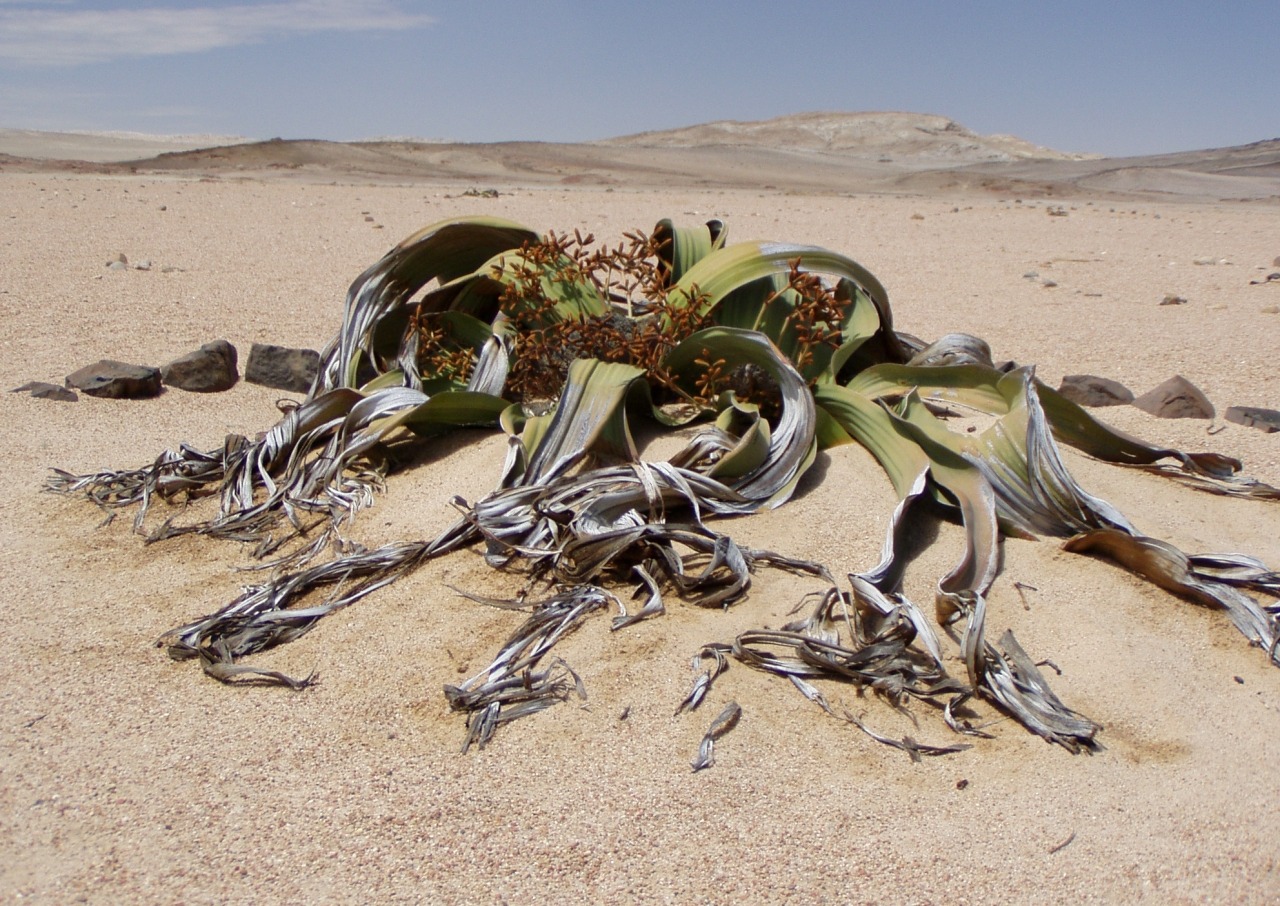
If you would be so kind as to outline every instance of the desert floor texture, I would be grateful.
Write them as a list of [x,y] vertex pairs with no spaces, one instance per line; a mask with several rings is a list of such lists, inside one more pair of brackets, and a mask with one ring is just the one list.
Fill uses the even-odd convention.
[[[273,423],[281,392],[243,383],[221,395],[168,391],[155,400],[60,403],[1,393],[0,576],[0,900],[46,903],[603,902],[737,903],[1274,902],[1280,897],[1280,819],[1273,776],[1280,759],[1280,673],[1219,614],[1177,599],[1107,563],[1063,552],[1055,541],[1007,541],[987,620],[993,637],[1011,627],[1032,656],[1053,660],[1055,692],[1104,726],[1102,753],[1074,756],[1004,720],[967,752],[917,762],[821,712],[786,683],[734,664],[696,714],[672,716],[693,677],[688,661],[702,644],[782,621],[812,583],[764,571],[747,601],[725,612],[682,607],[613,635],[599,616],[556,647],[586,682],[589,703],[562,705],[502,729],[486,750],[460,755],[464,719],[449,712],[441,688],[481,668],[521,617],[460,598],[449,586],[501,597],[519,586],[468,551],[424,568],[255,662],[300,674],[318,668],[323,682],[308,691],[224,687],[152,645],[162,632],[219,607],[255,578],[237,545],[186,537],[147,547],[123,515],[107,526],[93,506],[40,491],[50,466],[82,472],[143,464],[181,442],[216,448],[228,432],[254,434]],[[863,195],[740,189],[498,185],[498,198],[463,197],[464,184],[344,184],[266,177],[30,172],[0,171],[0,387],[53,380],[102,357],[159,365],[218,337],[246,354],[252,341],[319,348],[337,328],[346,285],[399,239],[443,217],[484,213],[609,240],[668,216],[685,223],[723,217],[731,240],[770,238],[828,246],[860,260],[888,287],[898,328],[929,339],[956,330],[986,337],[998,358],[1033,364],[1050,385],[1075,372],[1114,377],[1139,394],[1177,373],[1199,386],[1219,409],[1217,420],[1160,420],[1130,407],[1098,411],[1115,426],[1174,447],[1234,454],[1254,477],[1280,485],[1280,438],[1221,420],[1232,404],[1279,408],[1280,282],[1259,286],[1280,250],[1275,202],[1167,202],[1148,197],[1019,198],[1011,194]],[[839,575],[874,565],[895,499],[887,479],[861,448],[826,451],[789,505],[727,526],[739,542],[824,561]],[[1243,551],[1280,566],[1280,505],[1215,496],[1065,452],[1084,487],[1116,505],[1142,529],[1190,551]],[[480,497],[496,483],[505,445],[498,433],[464,432],[436,444],[358,518],[354,536],[365,544],[433,536],[453,519],[450,496]],[[937,714],[915,705],[918,727],[875,699],[829,683],[823,688],[878,730],[941,745],[956,741]],[[962,550],[959,529],[944,523],[908,572],[908,592],[923,603]],[[716,766],[695,775],[689,765],[709,721],[730,698],[742,704],[742,723],[718,743]],[[117,252],[152,269],[107,270]]]

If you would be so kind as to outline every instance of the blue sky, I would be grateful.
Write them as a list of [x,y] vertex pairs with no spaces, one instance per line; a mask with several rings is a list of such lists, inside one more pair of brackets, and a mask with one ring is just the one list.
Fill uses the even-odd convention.
[[1227,146],[1280,136],[1280,8],[1269,2],[962,2],[859,2],[855,0],[657,0],[653,2],[510,0],[235,0],[0,0],[0,126],[52,130],[107,130],[349,140],[392,135],[473,141],[527,140],[580,141],[722,119],[754,120],[807,111],[898,110],[945,115],[981,133],[1008,133],[1061,150],[1123,155]]

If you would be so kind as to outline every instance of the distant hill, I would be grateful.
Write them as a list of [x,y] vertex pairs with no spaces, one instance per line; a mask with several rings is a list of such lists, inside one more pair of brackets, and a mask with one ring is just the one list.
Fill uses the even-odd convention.
[[809,113],[758,122],[723,121],[579,144],[539,142],[457,143],[408,140],[345,142],[276,139],[253,142],[209,136],[165,137],[111,136],[0,130],[0,172],[149,173],[221,178],[408,184],[435,183],[465,187],[584,186],[726,188],[835,194],[906,193],[929,195],[993,194],[1008,197],[1101,197],[1200,201],[1233,200],[1280,202],[1280,138],[1237,147],[1126,158],[1107,158],[1054,151],[1011,136],[982,136],[944,117],[903,113]]
[[[1084,160],[1097,155],[1070,154],[1042,147],[1009,135],[980,135],[943,116],[896,112],[829,113],[811,112],[752,122],[724,120],[670,130],[646,132],[586,143],[598,147],[691,148],[737,147],[779,151],[816,152],[875,160],[911,162],[942,161],[952,164],[1022,160]],[[78,160],[101,163],[135,161],[164,154],[200,151],[233,145],[268,144],[291,157],[298,145],[419,146],[437,147],[464,144],[393,138],[337,143],[305,140],[258,142],[239,136],[201,135],[152,135],[124,132],[46,132],[34,130],[0,129],[0,153],[34,159]],[[543,143],[509,142],[498,145]]]
[[718,121],[682,128],[629,135],[597,142],[602,145],[683,148],[723,146],[802,150],[889,160],[944,160],[952,164],[1033,159],[1076,160],[1099,156],[1066,153],[1039,146],[1010,135],[980,135],[943,116],[898,112],[832,113],[812,112],[759,121]]

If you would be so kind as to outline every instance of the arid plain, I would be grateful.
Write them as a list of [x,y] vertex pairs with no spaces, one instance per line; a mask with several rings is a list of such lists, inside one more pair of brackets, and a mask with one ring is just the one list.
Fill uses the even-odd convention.
[[[323,682],[307,691],[222,686],[152,645],[161,632],[218,608],[256,578],[237,545],[184,537],[147,547],[123,515],[107,526],[93,506],[40,491],[51,466],[78,472],[143,464],[183,441],[213,449],[230,432],[252,435],[273,423],[280,392],[242,382],[226,393],[60,403],[7,392],[0,396],[7,492],[0,500],[5,653],[0,658],[0,899],[16,902],[587,902],[972,903],[997,902],[1274,902],[1280,895],[1280,820],[1272,787],[1280,752],[1280,674],[1226,619],[1050,541],[1009,540],[990,600],[990,633],[1012,628],[1033,657],[1053,660],[1055,692],[1104,726],[1101,753],[1073,756],[1004,720],[966,752],[916,762],[825,714],[787,684],[735,663],[695,715],[672,716],[692,679],[688,660],[704,643],[780,622],[813,583],[763,570],[747,601],[723,612],[671,604],[666,615],[612,634],[601,616],[557,645],[591,695],[504,727],[484,751],[459,754],[464,726],[440,690],[483,666],[521,617],[463,599],[448,586],[501,597],[519,586],[468,551],[429,565],[255,661],[293,673],[319,669]],[[1280,437],[1223,420],[1227,406],[1280,407],[1280,281],[1263,283],[1280,251],[1280,181],[1275,144],[1120,164],[990,143],[943,153],[935,141],[958,138],[930,120],[932,151],[910,142],[872,151],[720,136],[585,146],[355,146],[280,142],[138,158],[0,144],[0,340],[3,389],[62,377],[102,357],[159,365],[216,338],[318,348],[336,331],[349,282],[401,238],[444,217],[479,213],[610,240],[668,217],[690,223],[721,217],[733,240],[776,239],[827,246],[858,259],[888,287],[897,328],[928,339],[959,330],[987,338],[997,358],[1035,364],[1047,384],[1078,372],[1115,378],[1138,394],[1179,373],[1200,387],[1218,409],[1217,419],[1158,419],[1129,406],[1096,411],[1116,427],[1175,448],[1230,453],[1256,478],[1280,486]],[[824,561],[839,575],[875,564],[895,497],[881,470],[861,448],[825,451],[791,503],[724,526],[739,542]],[[1280,567],[1280,504],[1222,498],[1066,451],[1066,463],[1085,488],[1117,505],[1140,528],[1191,551],[1244,551]],[[357,519],[353,537],[367,544],[431,537],[453,520],[452,495],[476,499],[496,484],[505,449],[501,435],[475,431],[438,442]],[[870,696],[829,683],[824,689],[880,731],[940,745],[956,741],[937,713],[915,705],[918,727]],[[944,522],[907,572],[907,591],[922,603],[962,551],[960,530]],[[709,720],[729,698],[743,705],[742,723],[718,743],[715,767],[695,774],[689,765]],[[150,270],[105,268],[119,252]]]

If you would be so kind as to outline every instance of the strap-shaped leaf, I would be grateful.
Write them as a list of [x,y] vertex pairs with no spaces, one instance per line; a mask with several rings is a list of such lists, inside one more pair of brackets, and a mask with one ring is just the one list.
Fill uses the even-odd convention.
[[[357,278],[348,290],[341,329],[322,353],[320,370],[313,393],[337,387],[356,387],[362,357],[367,361],[373,358],[374,335],[381,321],[397,312],[422,288],[433,279],[443,283],[474,270],[497,254],[537,240],[537,234],[511,221],[488,217],[470,217],[441,221],[431,225],[405,239]],[[384,363],[376,360],[370,363],[380,372]]]
[[430,436],[452,427],[497,427],[501,415],[509,405],[505,399],[489,394],[464,390],[453,390],[436,394],[412,409],[396,417],[399,424],[422,436]]
[[[1057,440],[1103,461],[1142,466],[1203,490],[1221,494],[1269,499],[1280,499],[1280,489],[1236,475],[1242,464],[1234,458],[1210,452],[1187,452],[1152,444],[1109,426],[1038,379],[1032,379],[1043,414]],[[979,364],[917,366],[887,363],[867,368],[848,381],[848,387],[873,398],[901,395],[916,389],[925,400],[966,406],[995,416],[1010,412],[1024,393],[1027,368],[1008,373]],[[1181,468],[1173,471],[1160,462],[1169,458],[1178,462]]]
[[545,433],[535,445],[525,444],[531,458],[523,480],[524,484],[534,484],[556,475],[580,461],[589,453],[610,455],[630,462],[638,457],[626,418],[624,403],[633,386],[642,383],[643,371],[631,365],[601,362],[593,359],[579,359],[571,365],[563,393]]
[[[1225,610],[1243,635],[1266,651],[1270,660],[1280,665],[1280,606],[1264,607],[1241,589],[1259,590],[1274,595],[1280,594],[1280,583],[1276,574],[1250,558],[1243,558],[1238,555],[1201,555],[1190,557],[1169,543],[1139,534],[1106,528],[1075,535],[1064,543],[1064,550],[1105,556],[1160,587],[1200,604]],[[1224,564],[1232,565],[1224,578],[1222,570]]]
[[[909,357],[894,332],[887,293],[874,275],[852,259],[819,247],[767,242],[748,242],[725,247],[704,257],[679,280],[670,294],[671,305],[697,305],[701,313],[709,314],[735,291],[760,281],[790,274],[792,261],[799,259],[801,270],[851,280],[863,289],[876,310],[880,329],[877,334],[886,360],[905,361]],[[742,326],[746,314],[740,311],[734,315],[734,323]]]
[[715,219],[693,227],[676,225],[672,219],[662,219],[654,228],[652,237],[658,246],[658,257],[668,285],[678,282],[688,270],[713,251],[724,246],[727,236],[723,221]]
[[803,379],[767,337],[757,332],[725,327],[713,327],[695,333],[670,352],[664,361],[664,367],[691,388],[702,367],[696,362],[705,356],[723,360],[728,368],[747,364],[759,368],[769,375],[778,386],[782,408],[776,424],[772,426],[768,457],[759,465],[731,483],[734,489],[746,497],[771,507],[785,502],[816,453],[816,413],[813,399]]

